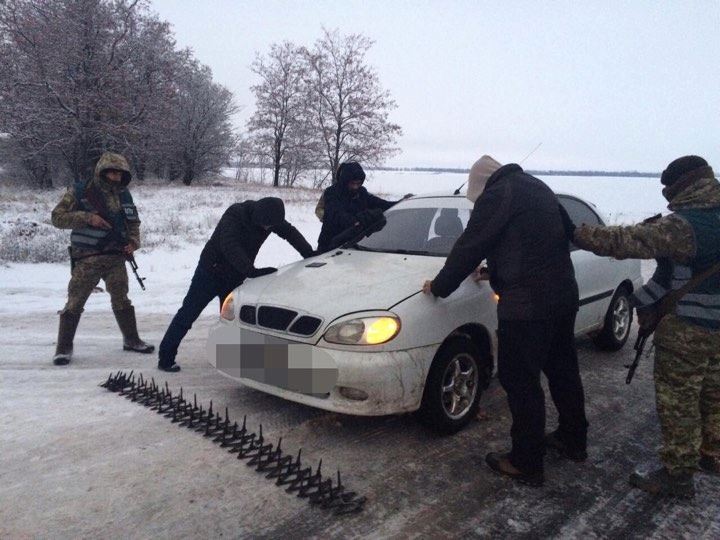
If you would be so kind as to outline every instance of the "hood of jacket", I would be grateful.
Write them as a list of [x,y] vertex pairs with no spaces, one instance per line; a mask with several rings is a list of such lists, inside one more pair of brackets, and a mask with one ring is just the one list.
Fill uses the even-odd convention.
[[279,198],[273,197],[265,197],[254,202],[250,209],[250,215],[252,224],[257,227],[270,227],[271,229],[283,223],[285,216],[285,210],[283,201]]
[[[97,181],[102,178],[102,173],[107,170],[118,170],[122,172],[122,178],[120,183],[124,188],[130,183],[132,176],[127,159],[120,154],[109,152],[104,152],[98,161],[95,168],[94,175],[94,180]],[[99,182],[101,185],[103,182]]]

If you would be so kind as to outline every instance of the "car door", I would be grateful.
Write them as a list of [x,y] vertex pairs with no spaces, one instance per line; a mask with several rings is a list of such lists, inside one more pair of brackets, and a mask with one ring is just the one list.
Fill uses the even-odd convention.
[[[579,289],[580,307],[576,321],[576,334],[585,331],[601,324],[612,296],[617,285],[617,261],[611,258],[598,256],[588,251],[581,250],[571,243],[571,254]],[[566,195],[558,195],[559,200],[576,226],[584,224],[591,225],[604,225],[603,221],[593,209],[583,201],[574,197]]]

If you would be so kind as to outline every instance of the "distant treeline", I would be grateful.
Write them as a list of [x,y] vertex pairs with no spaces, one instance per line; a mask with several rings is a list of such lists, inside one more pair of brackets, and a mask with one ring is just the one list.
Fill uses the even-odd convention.
[[[630,177],[653,178],[659,178],[661,173],[649,172],[627,171],[587,171],[583,170],[579,171],[561,170],[527,170],[529,174],[544,176],[587,176],[610,177]],[[439,173],[458,173],[465,174],[469,173],[469,169],[465,168],[444,168],[422,167],[410,167],[406,168],[392,167],[374,167],[373,170],[390,171],[424,172]]]

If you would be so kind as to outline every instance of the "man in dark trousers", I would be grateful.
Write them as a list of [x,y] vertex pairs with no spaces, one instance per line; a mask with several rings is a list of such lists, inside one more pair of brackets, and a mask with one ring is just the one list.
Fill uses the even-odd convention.
[[159,347],[159,369],[169,372],[177,372],[181,368],[175,361],[179,344],[207,305],[217,296],[221,301],[248,277],[253,278],[275,272],[276,267],[254,268],[254,261],[260,248],[271,232],[286,240],[305,258],[312,256],[315,252],[299,231],[285,220],[285,211],[283,201],[273,196],[259,200],[233,204],[226,210],[204,248],[182,306],[173,319]]
[[[546,443],[558,449],[564,457],[577,461],[585,461],[587,424],[584,405],[584,393],[580,377],[574,340],[574,327],[578,304],[578,289],[569,252],[567,217],[553,192],[540,180],[528,174],[517,164],[501,165],[489,156],[484,156],[471,167],[467,195],[475,204],[466,229],[456,242],[443,268],[433,280],[424,282],[423,292],[445,298],[486,258],[491,287],[498,293],[498,376],[507,396],[513,420],[511,431],[512,449],[506,453],[489,453],[485,460],[495,472],[534,486],[541,486],[544,480],[543,457]],[[559,429],[545,437],[545,399],[540,380],[541,370],[547,377],[551,395],[559,414]]]
[[[340,164],[337,174],[337,183],[327,188],[324,192],[319,206],[324,206],[321,211],[323,224],[318,240],[318,252],[324,252],[336,247],[334,240],[337,236],[353,227],[357,227],[359,231],[367,228],[382,218],[382,213],[399,201],[387,201],[369,193],[363,185],[366,175],[360,164],[356,162],[351,161]],[[411,196],[407,194],[404,198]]]

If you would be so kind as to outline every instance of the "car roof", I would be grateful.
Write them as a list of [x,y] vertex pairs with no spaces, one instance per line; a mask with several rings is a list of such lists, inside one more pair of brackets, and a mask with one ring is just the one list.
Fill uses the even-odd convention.
[[[438,198],[465,198],[465,193],[453,194],[455,193],[444,191],[436,191],[438,192],[433,192],[415,195],[405,200],[414,200]],[[567,197],[575,199],[587,204],[594,208],[597,208],[595,204],[578,195],[564,192],[554,192],[558,196]]]

